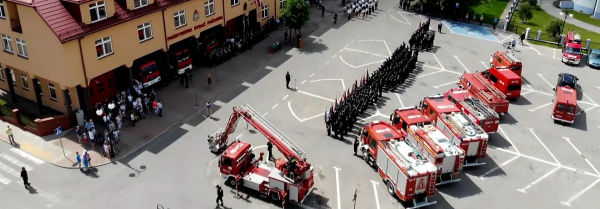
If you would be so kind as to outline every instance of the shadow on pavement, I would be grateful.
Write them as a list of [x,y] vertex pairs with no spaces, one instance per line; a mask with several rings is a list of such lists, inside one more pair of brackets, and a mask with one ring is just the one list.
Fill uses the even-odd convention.
[[[482,177],[486,178],[498,176],[505,176],[507,175],[498,165],[492,157],[488,156],[486,158],[478,160],[481,162],[485,162],[487,164],[478,166],[464,168],[463,172],[464,174],[468,174],[472,176],[471,178],[477,178]],[[458,183],[462,185],[464,180],[470,178],[467,176],[462,176],[459,178],[463,179]],[[491,172],[490,171],[494,169],[496,169],[495,171]]]
[[459,199],[462,198],[468,197],[480,194],[484,193],[483,192],[465,173],[460,173],[458,177],[462,180],[460,181],[455,183],[438,186],[436,186],[436,189],[441,193],[443,193]]
[[563,126],[567,126],[572,128],[577,129],[584,131],[587,131],[587,112],[584,112],[577,115],[573,124],[562,124]]
[[509,113],[507,113],[503,115],[500,118],[500,124],[504,124],[513,125],[517,124],[519,122]]
[[304,200],[304,204],[311,207],[315,209],[330,209],[333,207],[329,206],[329,198],[325,197],[318,193],[323,193],[317,188],[315,188],[312,193],[307,196],[305,202]]

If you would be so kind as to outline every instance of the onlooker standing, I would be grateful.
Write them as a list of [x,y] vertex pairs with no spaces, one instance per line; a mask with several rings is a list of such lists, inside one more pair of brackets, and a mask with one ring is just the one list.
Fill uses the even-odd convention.
[[209,100],[206,104],[207,112],[208,117],[211,117],[212,113],[211,106],[212,106]]
[[212,75],[211,73],[207,73],[207,80],[209,89],[212,89]]
[[156,100],[154,100],[153,103],[153,110],[156,115],[158,115],[158,105]]
[[325,6],[323,5],[321,5],[322,15],[323,18],[324,16],[325,10]]
[[81,169],[81,161],[82,161],[81,157],[77,151],[76,154],[76,161],[77,159],[79,169]]
[[95,134],[93,130],[91,130],[88,132],[88,136],[92,145],[92,149],[96,148],[95,147],[95,142],[96,144],[95,138]]
[[[92,167],[91,162],[91,157],[88,151],[86,150],[84,150],[85,154],[84,155],[84,159],[86,159],[88,161],[89,165],[89,167]],[[87,165],[86,166],[87,168]]]
[[514,52],[517,42],[515,38],[514,37],[511,44],[512,46],[512,51]]
[[135,127],[136,120],[134,115],[133,112],[130,114],[131,121],[132,123],[132,127]]
[[76,126],[76,133],[80,146],[82,143],[82,134],[83,134],[79,126]]
[[483,14],[481,14],[479,22],[479,26],[482,26],[482,23],[484,18]]
[[524,42],[523,42],[525,38],[525,32],[522,32],[521,36],[520,34],[520,44],[524,45]]
[[439,22],[438,25],[438,33],[441,33],[442,26],[442,22]]
[[22,178],[26,189],[29,189],[30,183],[28,181],[28,177],[27,172],[25,168],[26,167],[22,167],[21,176]]
[[158,100],[157,105],[158,116],[161,117],[162,117],[163,106],[162,105],[161,100]]
[[15,143],[13,132],[11,127],[9,126],[7,126],[6,133],[8,137],[9,141],[11,145],[17,145],[16,141]]
[[267,148],[269,156],[268,155],[268,160],[273,160],[274,158],[272,154],[272,148],[273,146],[271,142],[269,141],[267,144]]
[[285,78],[286,80],[286,88],[289,89],[290,89],[289,86],[289,84],[291,80],[291,76],[289,72],[289,70],[286,74]]
[[217,207],[219,206],[219,202],[220,202],[220,206],[223,206],[223,189],[218,185],[216,186],[217,190],[217,200],[216,198]]
[[498,24],[498,18],[496,17],[494,18],[493,29],[496,29],[496,25]]

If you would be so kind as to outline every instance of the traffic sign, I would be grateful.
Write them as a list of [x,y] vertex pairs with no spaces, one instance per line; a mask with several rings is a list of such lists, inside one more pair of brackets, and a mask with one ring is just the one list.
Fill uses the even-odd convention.
[[54,132],[56,136],[60,135],[62,133],[62,129],[63,128],[59,127],[55,129]]

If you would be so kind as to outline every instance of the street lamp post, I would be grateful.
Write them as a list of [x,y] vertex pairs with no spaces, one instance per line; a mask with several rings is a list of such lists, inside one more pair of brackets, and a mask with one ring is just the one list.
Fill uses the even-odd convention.
[[565,31],[563,31],[564,29],[564,25],[565,27],[567,17],[573,17],[573,14],[571,13],[567,10],[564,10],[559,13],[561,14],[559,15],[564,16],[563,23],[561,29],[561,34]]

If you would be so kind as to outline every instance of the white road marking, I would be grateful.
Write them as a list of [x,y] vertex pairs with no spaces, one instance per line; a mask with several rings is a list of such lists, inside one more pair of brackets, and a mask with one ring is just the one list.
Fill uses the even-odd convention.
[[239,134],[235,139],[237,140],[241,138],[243,134],[243,133]]
[[516,189],[519,191],[523,193],[527,193],[526,190],[530,188],[532,186],[538,183],[545,178],[546,178],[553,173],[560,169],[560,167],[557,167],[551,171],[547,173],[543,176],[537,179],[536,180],[525,187],[521,189]]
[[445,70],[440,68],[427,65],[423,65],[423,67],[425,67],[438,70],[442,71]]
[[0,174],[0,183],[2,183],[6,185],[7,185],[12,182],[9,178],[5,177]]
[[341,206],[340,194],[339,179],[339,171],[342,170],[336,167],[333,168],[336,170],[336,179],[337,195],[337,201],[338,209],[339,209],[343,208]]
[[[221,129],[221,127],[212,120],[207,120],[209,121],[216,127],[219,129]],[[204,115],[201,115],[207,119],[210,118]],[[213,114],[214,116],[214,113]]]
[[276,104],[271,108],[274,109],[278,106],[278,103]]
[[392,54],[390,49],[385,40],[358,40],[360,41],[356,41],[360,43],[361,42],[383,42],[386,47],[387,50],[391,57]]
[[425,77],[431,75],[438,74],[436,73],[446,72],[443,70],[439,70],[441,71],[438,71],[422,75],[416,76],[416,78],[420,78]]
[[520,153],[518,149],[515,145],[510,139],[506,133],[505,135],[505,133],[501,127],[498,127],[498,130],[502,133],[500,134],[504,135],[505,139],[511,144],[514,149],[515,149],[516,153],[517,153],[521,154]]
[[456,81],[452,81],[452,82],[447,83],[436,86],[433,86],[433,88],[439,89],[440,87],[452,84],[456,84],[457,82]]
[[337,54],[333,56],[332,59],[334,59],[337,55]]
[[396,95],[400,103],[402,108],[404,108],[405,107],[401,99],[399,94],[397,92]]
[[344,49],[343,48],[339,50],[339,53],[341,53]]
[[324,64],[327,65],[330,61],[329,60]]
[[422,21],[426,22],[426,21],[421,15],[417,15]]
[[269,113],[267,112],[263,114],[262,117],[264,117]]
[[535,92],[533,91],[527,91],[529,92],[522,93],[521,96],[531,93]]
[[547,147],[538,136],[534,133],[534,129],[532,128],[528,128],[530,131],[534,136],[542,145],[547,151],[555,161],[558,165],[561,165],[559,161],[557,159]]
[[290,95],[286,95],[281,99],[284,100]]
[[[348,43],[344,48],[346,48],[350,45]],[[353,39],[352,43],[354,41]]]
[[14,169],[8,166],[7,165],[0,162],[0,170],[2,170],[10,174],[15,177],[20,178],[20,172],[18,172]]
[[514,156],[514,157],[503,163],[499,166],[497,166],[494,168],[488,171],[482,175],[478,177],[479,179],[484,180],[484,177],[493,172],[497,170],[515,160],[519,157],[521,156]]
[[321,68],[318,69],[319,71],[323,69]]
[[596,174],[600,175],[600,173],[595,167],[578,149],[571,141],[570,138],[566,137],[563,136],[563,137],[575,150],[586,162],[594,171]]
[[583,96],[584,96],[589,100],[591,100],[589,101],[597,105],[597,103],[590,98],[584,91],[578,88],[577,89],[582,92]]
[[388,56],[381,55],[365,51],[354,49],[348,48],[344,48],[344,50],[352,51],[357,52],[368,54],[375,56],[386,58],[388,58]]
[[445,69],[435,54],[431,53],[437,62],[440,66],[442,70],[446,70]]
[[494,148],[494,150],[496,150],[522,157],[539,162],[554,166],[560,167],[564,169],[576,172],[590,176],[598,178],[600,178],[600,175],[595,174],[583,171],[570,167],[562,165],[545,160],[530,156],[514,152],[514,151],[509,150],[501,148]]
[[312,73],[309,77],[313,77],[315,74],[316,73]]
[[485,62],[481,61],[479,62],[483,65],[486,70],[491,66],[486,65]]
[[574,196],[569,200],[566,202],[561,202],[561,204],[569,206],[571,206],[570,203],[576,199],[590,189],[597,184],[600,183],[600,178],[594,182],[587,187],[585,188]]
[[297,116],[291,107],[291,102],[288,102],[288,107],[292,115],[300,122],[305,122],[305,121],[313,119],[319,117],[324,116],[324,113],[319,114],[311,117],[302,119]]
[[469,74],[470,72],[464,64],[459,60],[458,56],[454,55],[455,58],[465,70],[465,72],[466,70]]
[[52,208],[53,204],[49,203],[45,205],[47,209],[48,208]]
[[346,90],[345,84],[343,79],[317,79],[319,80],[314,80],[310,81],[310,83],[322,81],[339,81],[343,84],[342,85],[343,90]]
[[324,100],[331,102],[336,102],[332,99],[331,99],[317,95],[310,93],[298,90],[297,92],[300,93],[310,96]]
[[342,57],[343,56],[339,56],[340,60],[347,65],[353,68],[358,68],[374,64],[383,62],[386,60],[382,60],[369,63],[357,66],[354,66],[346,62]]
[[503,43],[513,35],[508,35],[510,36],[506,36],[502,41],[501,39],[501,43]]
[[14,164],[18,167],[20,168],[24,167],[26,171],[30,171],[33,170],[33,167],[30,166],[9,155],[6,154],[6,153],[2,153],[1,152],[0,157]]
[[308,80],[305,80],[301,82],[301,86],[302,85]]
[[407,23],[410,25],[413,25],[409,22],[411,21],[406,20],[408,19],[404,17],[406,16],[402,15],[403,14],[399,11],[398,10],[398,14],[402,16],[406,22]]
[[404,22],[400,20],[399,20],[390,14],[388,14],[390,17],[399,22],[405,24],[412,25],[408,22]]
[[241,85],[248,87],[252,87],[254,85],[246,82],[243,82]]
[[454,34],[454,33],[451,28],[450,26],[449,28],[446,22],[447,21],[442,21],[442,22],[446,27],[449,31],[450,29],[450,32]]
[[528,44],[527,45],[532,49],[538,53],[538,55],[542,55],[539,51],[532,46],[532,44],[531,44],[526,40],[523,42]]
[[375,198],[376,204],[377,209],[380,209],[380,205],[377,192],[376,188],[379,183],[375,181],[371,180],[370,180],[372,183],[374,191]]
[[546,104],[545,104],[534,108],[529,110],[530,112],[534,112],[536,110],[550,105],[554,103],[551,102]]
[[37,158],[19,149],[15,148],[11,148],[10,151],[20,156],[29,160],[38,165],[44,164],[44,161]]
[[543,77],[542,74],[538,74],[540,73],[536,74],[541,78],[544,80],[542,81],[544,81],[552,88],[554,88],[554,86]]

